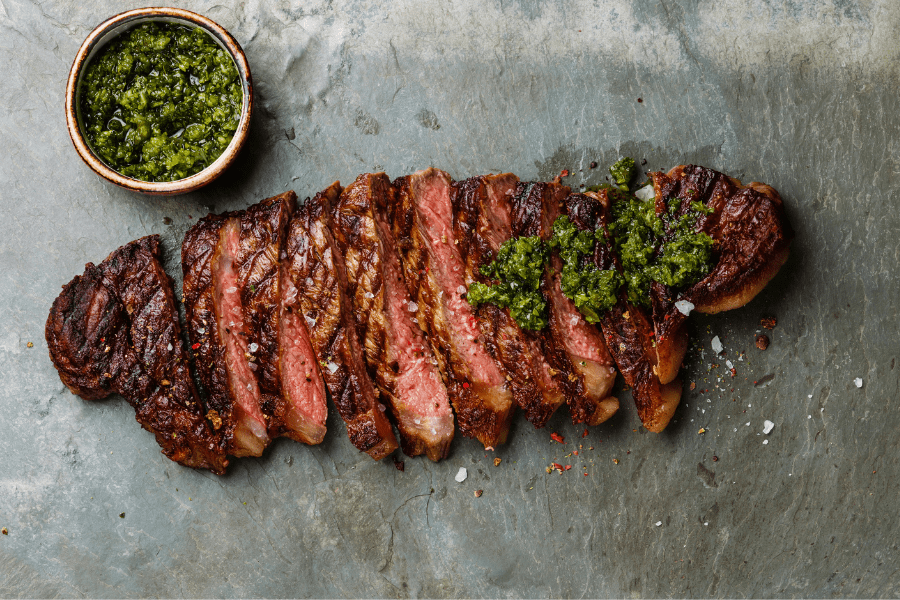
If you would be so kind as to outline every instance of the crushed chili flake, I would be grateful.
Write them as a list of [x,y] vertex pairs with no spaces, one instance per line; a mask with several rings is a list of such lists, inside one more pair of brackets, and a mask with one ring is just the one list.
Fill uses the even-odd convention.
[[579,454],[578,450],[575,450],[572,454],[575,456],[577,456]]
[[481,497],[483,493],[483,490],[479,489],[474,491],[474,496],[477,498]]
[[200,343],[196,343],[194,344],[190,347],[194,350],[198,349],[200,347]]
[[464,382],[463,384],[463,388],[466,389],[470,388],[469,387],[469,383],[468,382]]
[[32,342],[28,342],[27,345],[28,348],[32,348],[33,347],[33,343]]
[[719,459],[718,457],[714,455],[712,458],[713,462],[717,462]]
[[551,434],[551,439],[559,443],[565,443],[564,441],[564,437],[554,432],[552,433]]
[[696,389],[696,384],[695,382],[691,382],[690,386],[690,390],[692,390],[692,391]]
[[561,177],[565,177],[569,176],[569,170],[567,169],[563,169],[560,174]]
[[614,464],[619,464],[619,460],[616,458],[613,459]]
[[698,434],[704,434],[706,431],[706,429],[701,427],[698,432]]
[[767,329],[774,329],[777,323],[777,319],[774,317],[765,317],[760,320],[761,326]]
[[6,527],[2,527],[4,528],[0,529],[0,533],[2,533],[2,535],[8,535],[8,530]]
[[566,471],[570,470],[573,467],[570,465],[566,465],[563,470]]
[[589,432],[587,428],[585,428],[582,434],[581,438],[587,437],[587,436]]
[[494,467],[499,466],[502,461],[503,460],[499,457],[495,457],[493,461]]

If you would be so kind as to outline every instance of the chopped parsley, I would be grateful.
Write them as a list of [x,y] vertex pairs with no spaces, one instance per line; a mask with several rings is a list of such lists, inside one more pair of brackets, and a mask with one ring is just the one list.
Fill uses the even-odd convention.
[[548,248],[538,236],[512,238],[502,244],[494,261],[480,269],[482,275],[497,282],[492,284],[474,283],[469,286],[467,298],[472,307],[485,303],[491,303],[504,308],[508,308],[512,317],[522,328],[534,331],[540,330],[547,326],[548,320],[547,302],[540,290],[541,279],[549,256]]

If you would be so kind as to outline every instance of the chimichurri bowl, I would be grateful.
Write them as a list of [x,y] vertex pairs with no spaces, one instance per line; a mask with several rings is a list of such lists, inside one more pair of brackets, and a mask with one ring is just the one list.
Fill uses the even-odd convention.
[[[78,51],[67,81],[65,106],[68,131],[78,154],[91,169],[103,178],[125,189],[151,195],[174,195],[194,191],[210,183],[225,171],[234,161],[247,138],[253,105],[252,80],[246,56],[237,41],[222,27],[208,18],[184,9],[155,7],[131,10],[112,17],[93,30]],[[235,126],[233,121],[228,125],[235,128],[229,143],[222,150],[223,140],[214,150],[222,153],[207,166],[198,172],[170,181],[149,181],[124,174],[115,169],[110,159],[104,159],[92,145],[92,139],[96,141],[96,132],[88,127],[88,116],[83,105],[88,93],[97,94],[96,78],[88,83],[90,68],[94,60],[101,60],[107,47],[118,43],[138,28],[148,29],[147,23],[155,23],[150,29],[166,29],[176,26],[201,30],[233,60],[242,93],[239,118]],[[237,107],[237,91],[232,82],[234,108]],[[167,134],[160,134],[157,138],[164,139]]]

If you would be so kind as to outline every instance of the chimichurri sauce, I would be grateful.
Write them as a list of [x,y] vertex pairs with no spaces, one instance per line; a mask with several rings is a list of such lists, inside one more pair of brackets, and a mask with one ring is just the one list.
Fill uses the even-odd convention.
[[150,182],[173,181],[198,173],[216,160],[228,146],[237,128],[242,110],[243,92],[240,78],[233,60],[204,30],[165,22],[150,22],[138,26],[112,41],[88,65],[79,96],[84,134],[93,151],[114,170],[128,177]]
[[490,285],[475,282],[470,285],[467,295],[469,303],[476,306],[482,303],[491,303],[510,310],[510,315],[522,328],[534,331],[540,330],[547,326],[548,320],[547,302],[540,289],[541,279],[550,253],[539,236],[513,238],[502,244],[494,261],[480,269],[482,275],[498,282]]

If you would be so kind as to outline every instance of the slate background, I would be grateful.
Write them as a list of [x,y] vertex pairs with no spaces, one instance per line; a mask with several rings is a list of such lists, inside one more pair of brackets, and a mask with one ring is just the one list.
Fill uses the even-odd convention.
[[[63,112],[63,86],[77,47],[96,24],[135,2],[0,0],[0,426],[0,537],[0,596],[78,597],[191,596],[568,596],[900,596],[898,502],[898,232],[900,5],[889,0],[705,0],[536,2],[523,0],[234,2],[178,2],[228,27],[248,53],[259,100],[248,146],[230,173],[202,192],[174,199],[141,198],[103,183],[80,162],[66,135]],[[693,161],[781,191],[797,234],[789,263],[760,296],[742,310],[693,320],[695,346],[685,364],[686,391],[674,423],[660,436],[641,430],[627,391],[619,415],[582,438],[563,410],[540,432],[518,416],[508,444],[490,455],[470,440],[456,439],[447,461],[405,460],[405,473],[356,453],[334,417],[325,443],[312,449],[281,439],[260,459],[237,459],[225,478],[186,469],[166,460],[121,397],[88,404],[65,390],[50,363],[42,333],[48,308],[63,283],[125,242],[150,233],[162,234],[174,276],[182,233],[206,212],[239,208],[290,188],[307,197],[337,178],[348,184],[359,173],[384,169],[392,178],[434,164],[457,178],[510,169],[524,179],[548,179],[568,167],[571,186],[600,182],[604,165],[624,154],[647,160],[647,170]],[[766,353],[753,346],[762,316],[779,318]],[[737,371],[733,379],[709,346],[718,334]],[[544,472],[550,461],[574,466],[563,475]],[[452,480],[461,465],[470,474],[463,484]],[[566,437],[564,447],[549,440],[551,430]],[[761,434],[765,418],[776,424],[769,436]]]

